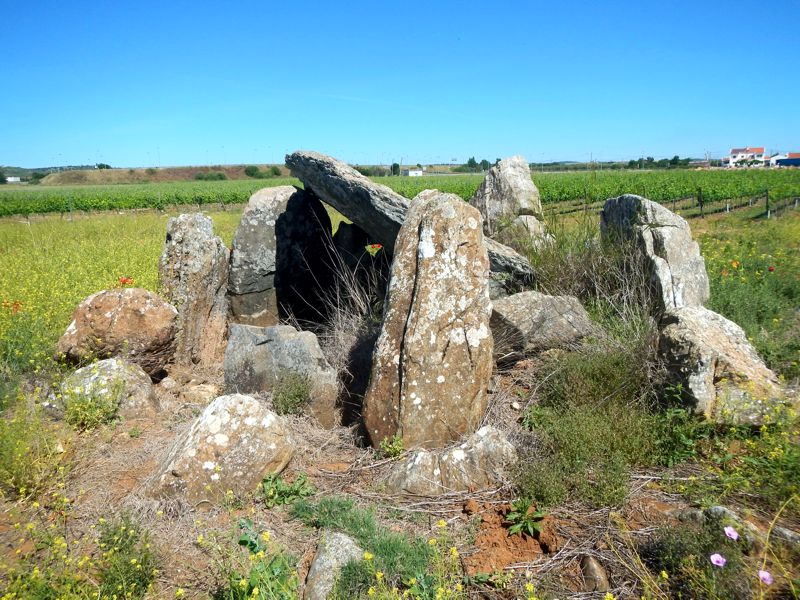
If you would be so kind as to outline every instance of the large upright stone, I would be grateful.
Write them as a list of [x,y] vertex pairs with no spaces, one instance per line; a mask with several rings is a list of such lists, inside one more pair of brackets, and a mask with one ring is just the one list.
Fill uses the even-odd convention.
[[200,213],[183,214],[168,221],[165,245],[160,260],[159,275],[162,292],[178,310],[175,359],[177,363],[211,365],[221,361],[224,350],[227,315],[226,291],[229,262],[229,251],[218,236],[214,236],[212,219]]
[[228,290],[232,319],[236,322],[262,326],[274,325],[289,313],[299,318],[317,303],[316,287],[323,286],[330,270],[324,264],[326,244],[329,244],[331,224],[329,217],[319,198],[289,185],[262,189],[253,194],[244,210],[233,240]]
[[287,375],[294,374],[308,379],[308,411],[323,427],[332,428],[339,424],[340,420],[336,404],[338,392],[337,373],[327,362],[313,333],[309,331],[299,331],[288,325],[259,327],[232,323],[224,359],[224,377],[226,393],[275,392]]
[[[483,217],[483,230],[486,235],[493,236],[499,232],[505,222],[509,223],[520,215],[541,216],[542,210],[539,192],[532,180],[529,165],[522,156],[513,156],[502,160],[489,170],[484,180],[469,202],[478,209]],[[531,234],[536,233],[535,227]]]
[[80,303],[74,312],[72,321],[58,342],[57,353],[72,362],[78,363],[97,358],[121,357],[140,366],[150,375],[156,377],[163,373],[168,362],[172,360],[175,348],[175,327],[177,316],[176,308],[154,293],[141,288],[123,288],[101,291],[89,296]]
[[[373,182],[343,162],[320,153],[308,151],[298,151],[286,156],[286,163],[293,175],[299,178],[305,186],[369,234],[373,242],[381,243],[388,254],[393,254],[397,236],[404,221],[409,205],[408,200],[388,187]],[[492,240],[486,239],[491,271],[495,273],[507,273],[520,280],[530,280],[533,276],[533,269],[527,260],[512,249]]]
[[774,373],[766,367],[740,327],[719,314],[700,306],[671,309],[662,318],[659,351],[666,364],[673,385],[680,385],[684,395],[692,402],[695,411],[718,422],[759,424],[770,421],[783,407],[784,393]]
[[601,212],[601,234],[606,238],[632,241],[644,252],[654,290],[655,310],[660,313],[666,310],[688,306],[702,306],[708,299],[710,294],[709,283],[704,261],[697,243],[692,238],[690,227],[685,220],[660,204],[635,195],[624,195],[617,198],[608,199]]
[[381,441],[398,433],[407,447],[435,448],[443,446],[475,430],[484,414],[487,402],[487,385],[492,372],[492,338],[489,326],[491,307],[487,286],[489,266],[478,212],[453,194],[430,193],[414,200],[398,237],[391,273],[383,325],[375,350],[369,388],[364,400],[364,419],[372,444],[377,447]]
[[393,252],[396,237],[408,209],[408,200],[388,187],[375,183],[342,161],[313,151],[298,151],[286,156],[286,164],[292,174],[302,181],[305,187],[310,189],[322,199],[375,238],[374,241],[382,244],[389,253]]

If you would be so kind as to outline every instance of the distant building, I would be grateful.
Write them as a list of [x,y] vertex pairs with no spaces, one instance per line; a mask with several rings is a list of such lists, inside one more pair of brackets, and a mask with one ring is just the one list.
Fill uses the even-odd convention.
[[770,158],[770,166],[787,167],[791,166],[796,167],[800,166],[800,152],[790,152],[783,154],[778,154]]
[[732,148],[728,157],[723,158],[723,164],[728,167],[747,166],[763,166],[767,158],[764,147],[747,147],[743,148]]
[[6,177],[6,182],[9,183],[20,183],[21,181],[20,177],[18,176],[10,176]]
[[404,169],[400,172],[402,176],[416,177],[420,177],[424,175],[424,170],[420,169]]

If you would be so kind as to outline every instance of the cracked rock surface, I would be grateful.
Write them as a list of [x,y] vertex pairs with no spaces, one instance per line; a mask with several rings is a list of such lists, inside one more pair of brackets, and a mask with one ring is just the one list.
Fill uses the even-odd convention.
[[441,448],[475,430],[483,417],[487,403],[487,388],[493,367],[493,342],[489,324],[492,309],[488,288],[489,262],[483,240],[480,214],[457,196],[427,190],[414,199],[398,238],[388,291],[383,325],[374,352],[370,384],[364,399],[364,420],[372,444],[377,447],[382,440],[399,434],[406,448]]

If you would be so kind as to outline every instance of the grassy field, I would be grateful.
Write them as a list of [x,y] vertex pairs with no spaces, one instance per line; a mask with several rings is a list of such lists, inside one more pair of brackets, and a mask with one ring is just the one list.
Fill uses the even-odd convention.
[[[546,598],[567,596],[539,591],[554,582],[513,576],[507,572],[489,573],[483,578],[465,578],[459,556],[475,542],[474,524],[464,516],[457,528],[424,513],[398,511],[393,505],[341,496],[337,479],[316,478],[315,485],[331,480],[337,491],[317,492],[297,478],[292,484],[272,482],[274,495],[287,507],[264,505],[263,490],[245,498],[231,497],[207,514],[199,511],[175,520],[155,512],[139,522],[124,514],[111,514],[104,497],[86,483],[103,479],[102,460],[111,452],[114,473],[136,468],[139,454],[124,454],[126,447],[161,449],[172,441],[174,423],[140,430],[136,424],[112,422],[93,431],[72,430],[67,422],[52,420],[34,407],[45,389],[64,372],[52,358],[55,342],[65,329],[78,302],[93,292],[120,285],[120,278],[132,278],[135,286],[157,290],[157,267],[169,213],[131,213],[0,221],[0,412],[0,539],[9,540],[9,556],[0,555],[0,598],[97,598],[113,598],[120,585],[118,598],[296,598],[298,567],[290,552],[316,543],[316,529],[334,528],[354,536],[367,553],[337,584],[338,597],[393,599],[412,589],[414,598],[467,598],[467,591],[499,598]],[[574,529],[605,531],[602,538],[625,566],[615,577],[633,579],[644,597],[662,600],[674,597],[747,598],[760,589],[764,598],[797,596],[797,556],[775,543],[757,553],[727,538],[721,529],[690,525],[648,533],[651,547],[632,542],[625,529],[608,529],[611,516],[626,511],[638,473],[654,474],[647,487],[657,498],[697,502],[702,508],[723,502],[767,522],[778,513],[796,524],[800,518],[800,430],[797,419],[756,430],[708,424],[675,407],[666,410],[646,402],[653,386],[643,366],[647,340],[635,320],[623,323],[584,299],[592,314],[610,333],[599,346],[546,358],[532,371],[511,376],[512,386],[505,393],[527,407],[511,417],[525,435],[536,435],[537,453],[524,459],[513,484],[519,502],[534,502]],[[789,211],[778,219],[757,218],[757,209],[691,221],[706,260],[712,288],[710,307],[739,322],[771,367],[790,383],[800,378],[800,211]],[[575,216],[562,231],[571,247],[593,252],[583,237],[597,233],[596,217],[588,216],[582,233]],[[234,208],[209,213],[223,242],[230,244],[241,213]],[[758,585],[757,570],[767,566],[781,583],[776,596]],[[343,459],[372,467],[379,456],[349,446]],[[721,551],[728,559],[724,579],[706,557]],[[195,560],[202,570],[189,576],[179,566]],[[323,432],[320,446],[330,443],[330,432]],[[373,493],[369,480],[355,486]],[[447,519],[460,519],[458,504]],[[555,263],[554,279],[564,279]]]
[[[554,173],[533,173],[532,178],[540,190],[543,203],[547,205],[578,200],[596,202],[625,193],[636,193],[660,202],[696,196],[700,189],[706,202],[760,196],[767,190],[773,200],[800,196],[800,170],[695,171],[673,170],[669,171],[613,171]],[[245,179],[212,182],[192,181],[105,185],[38,186],[0,186],[0,216],[38,214],[58,212],[143,208],[165,209],[178,205],[242,204],[256,190],[267,186],[300,184],[291,178]],[[424,189],[435,188],[456,194],[465,199],[471,197],[483,179],[483,175],[445,175],[420,177],[386,177],[374,179],[410,199]]]

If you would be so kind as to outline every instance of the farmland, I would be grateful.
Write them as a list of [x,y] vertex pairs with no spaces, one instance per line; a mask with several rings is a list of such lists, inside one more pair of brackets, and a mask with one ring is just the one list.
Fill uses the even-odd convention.
[[[705,201],[710,203],[763,195],[767,189],[773,201],[800,196],[800,170],[697,171],[674,170],[670,171],[609,171],[558,173],[534,173],[533,177],[545,206],[578,201],[592,203],[625,193],[635,193],[663,203],[696,196],[700,190]],[[295,178],[276,178],[266,180],[199,181],[86,186],[4,186],[0,191],[0,216],[125,209],[149,208],[162,210],[172,206],[187,205],[227,205],[244,203],[255,190],[268,186],[300,184]],[[411,199],[423,189],[434,188],[453,193],[465,199],[469,198],[481,183],[483,175],[420,176],[420,178],[388,177],[374,179]]]

